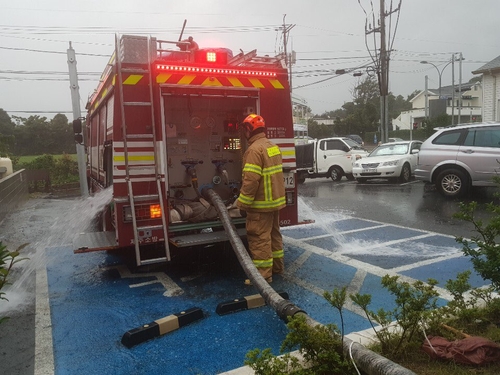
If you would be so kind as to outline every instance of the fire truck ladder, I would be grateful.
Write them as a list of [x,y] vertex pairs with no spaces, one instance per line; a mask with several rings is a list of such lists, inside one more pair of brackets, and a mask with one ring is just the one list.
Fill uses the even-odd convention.
[[[151,47],[151,39],[148,35],[147,42],[147,69],[136,68],[126,68],[122,66],[121,52],[121,45],[119,37],[117,33],[115,37],[117,67],[117,71],[121,100],[121,110],[123,134],[126,178],[133,228],[136,262],[138,266],[169,261],[171,260],[168,244],[167,226],[163,196],[161,186],[161,175],[159,169],[159,156],[156,133],[153,98]],[[135,167],[129,166],[128,141],[139,139],[152,141],[153,145],[154,162],[154,166],[156,182],[156,194],[142,195],[135,195],[133,191],[134,181],[134,177],[129,171]],[[122,77],[123,73],[130,74],[145,74],[148,76],[149,94],[149,101],[143,102],[124,102],[123,81]],[[125,106],[148,106],[151,110],[151,134],[127,134],[127,123],[125,113]],[[140,241],[143,236],[157,229],[163,229],[164,240],[165,256],[151,259],[145,259],[141,256],[140,245]],[[136,202],[146,201],[160,204],[162,225],[154,226],[139,226],[137,222],[136,211]]]

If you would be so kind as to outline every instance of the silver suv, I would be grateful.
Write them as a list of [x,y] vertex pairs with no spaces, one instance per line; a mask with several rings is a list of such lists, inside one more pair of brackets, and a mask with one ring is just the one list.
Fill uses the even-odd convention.
[[500,176],[500,123],[475,123],[473,124],[463,124],[451,127],[441,128],[423,143],[418,154],[418,164],[415,173],[416,178],[432,184],[444,195],[450,197],[460,197],[467,193],[471,186],[494,186],[493,176]]

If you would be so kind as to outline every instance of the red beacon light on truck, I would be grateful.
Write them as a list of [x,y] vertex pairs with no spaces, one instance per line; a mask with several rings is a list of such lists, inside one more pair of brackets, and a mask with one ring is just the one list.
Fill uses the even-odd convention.
[[184,62],[158,62],[155,66],[156,71],[165,71],[170,73],[191,74],[206,74],[227,75],[239,77],[277,79],[277,72],[271,69],[250,69],[247,67],[237,67],[232,65],[228,65],[228,61],[233,57],[231,50],[224,48],[217,48],[215,49],[204,49],[194,51],[194,61],[186,63]]
[[214,52],[208,51],[210,52],[206,52],[206,61],[209,62],[217,62],[217,54]]
[[217,49],[201,49],[195,52],[195,62],[200,63],[204,63],[220,65],[227,65],[228,59],[233,56],[227,56],[230,54],[232,55],[231,51],[224,48],[219,48]]

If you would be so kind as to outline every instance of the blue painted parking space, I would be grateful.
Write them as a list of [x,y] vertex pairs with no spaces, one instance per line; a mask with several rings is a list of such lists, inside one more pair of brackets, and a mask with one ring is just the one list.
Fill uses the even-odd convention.
[[[47,249],[47,275],[49,301],[51,313],[55,374],[217,374],[243,366],[246,352],[256,348],[271,348],[276,355],[287,333],[287,328],[270,307],[266,306],[221,316],[215,312],[219,303],[255,294],[257,289],[243,284],[245,277],[239,265],[229,261],[222,266],[209,263],[202,267],[179,270],[169,268],[147,272],[131,272],[119,256],[108,253],[73,254],[68,246]],[[292,301],[314,319],[324,324],[333,323],[340,326],[340,315],[322,297],[323,292],[347,286],[350,293],[367,293],[372,295],[372,310],[394,307],[393,297],[381,286],[380,280],[385,274],[400,275],[404,280],[436,278],[442,288],[448,279],[455,279],[458,272],[472,269],[470,261],[461,255],[461,248],[453,237],[346,216],[295,227],[283,228],[286,272],[284,276],[275,276],[272,286],[276,291],[286,291]],[[203,318],[179,329],[130,348],[120,344],[124,332],[164,317],[197,306],[203,311]],[[369,323],[360,312],[347,306],[343,314],[346,333],[369,329]],[[474,272],[470,283],[480,287],[484,283]]]

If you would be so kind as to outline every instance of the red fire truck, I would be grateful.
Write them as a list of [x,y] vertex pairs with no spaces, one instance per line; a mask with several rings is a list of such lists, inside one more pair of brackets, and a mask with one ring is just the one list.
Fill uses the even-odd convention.
[[[284,57],[257,56],[256,50],[235,55],[226,48],[189,48],[189,42],[165,41],[150,37],[124,35],[116,36],[114,52],[101,77],[99,85],[87,103],[86,124],[83,131],[86,147],[89,190],[92,195],[104,189],[112,189],[112,200],[101,217],[100,232],[84,234],[79,240],[76,252],[134,248],[137,265],[171,261],[173,252],[188,247],[227,241],[227,237],[214,209],[201,193],[204,188],[212,188],[228,206],[238,197],[241,180],[244,143],[237,126],[250,113],[260,113],[266,121],[268,137],[280,146],[283,156],[287,206],[280,212],[281,226],[295,225],[298,220],[295,177],[295,151],[290,91]],[[233,223],[241,236],[245,235],[245,218],[230,210]]]

